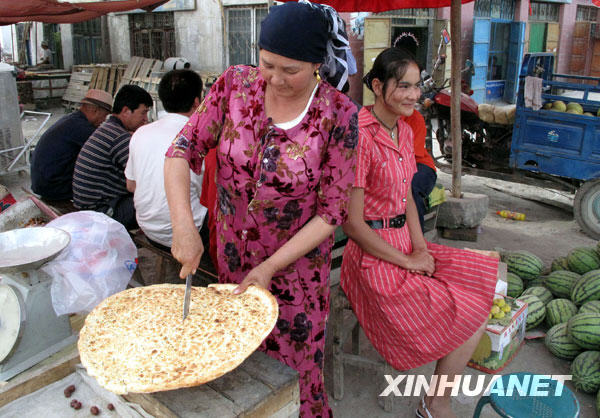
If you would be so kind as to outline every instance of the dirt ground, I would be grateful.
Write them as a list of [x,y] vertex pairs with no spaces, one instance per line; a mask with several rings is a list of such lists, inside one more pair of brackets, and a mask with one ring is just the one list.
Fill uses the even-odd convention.
[[[462,176],[462,191],[488,195],[490,199],[488,214],[481,224],[481,230],[476,242],[454,241],[433,237],[438,243],[461,248],[527,250],[539,256],[548,267],[555,257],[565,255],[575,247],[596,245],[596,241],[583,234],[573,217],[572,208],[573,196],[544,189],[472,176]],[[351,366],[346,366],[345,398],[339,402],[333,399],[331,387],[331,334],[327,343],[325,374],[330,402],[335,415],[341,417],[412,417],[419,398],[411,397],[396,399],[394,413],[385,413],[378,404],[377,396],[386,385],[383,376],[376,373],[363,371]],[[553,357],[540,340],[533,340],[526,343],[513,361],[502,373],[527,371],[543,374],[569,374],[569,363]],[[21,187],[30,188],[28,173],[15,173],[0,177],[0,184],[6,185],[18,200],[26,196]],[[453,407],[459,418],[472,416],[477,398],[456,397],[453,401]],[[581,417],[587,418],[596,417],[595,406],[595,396],[576,393],[581,409]],[[526,221],[507,220],[496,215],[496,211],[503,209],[525,213]],[[39,121],[34,119],[23,122],[25,136],[34,132]],[[155,262],[151,253],[140,258],[145,270],[152,270]],[[363,356],[378,358],[376,353],[363,336]],[[432,374],[433,363],[403,374]],[[451,185],[451,175],[439,173],[439,182],[449,189]],[[65,113],[60,109],[49,109],[53,114],[49,126]],[[482,416],[488,417],[497,416],[487,406]],[[338,281],[339,271],[333,271],[332,284]],[[478,375],[482,373],[472,369],[466,369],[464,373]],[[573,388],[569,382],[566,387]]]

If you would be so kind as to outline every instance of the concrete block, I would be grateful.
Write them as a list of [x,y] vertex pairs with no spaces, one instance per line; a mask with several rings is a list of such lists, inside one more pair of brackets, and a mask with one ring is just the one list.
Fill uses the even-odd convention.
[[455,198],[447,191],[446,201],[440,205],[437,222],[437,227],[450,228],[472,228],[478,226],[487,214],[489,199],[488,195],[469,193],[463,193],[462,198]]

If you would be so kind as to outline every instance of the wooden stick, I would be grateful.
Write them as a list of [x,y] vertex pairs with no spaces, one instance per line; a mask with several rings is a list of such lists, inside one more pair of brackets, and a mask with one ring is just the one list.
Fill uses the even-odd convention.
[[452,196],[455,198],[461,198],[461,179],[462,157],[462,137],[461,122],[460,118],[461,114],[461,105],[460,101],[461,95],[461,15],[461,0],[452,0],[451,7],[451,76],[451,119],[452,155]]

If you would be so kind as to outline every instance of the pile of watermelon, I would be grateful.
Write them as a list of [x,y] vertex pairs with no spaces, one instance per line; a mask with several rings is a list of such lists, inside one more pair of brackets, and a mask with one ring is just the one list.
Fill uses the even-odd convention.
[[556,357],[566,360],[572,360],[571,371],[576,389],[589,393],[597,393],[598,406],[600,411],[600,243],[594,248],[576,248],[566,256],[557,258],[553,261],[549,272],[544,276],[542,259],[527,251],[519,251],[502,254],[502,260],[508,265],[508,295],[528,303],[527,331],[543,324],[548,328],[545,340],[546,347]]

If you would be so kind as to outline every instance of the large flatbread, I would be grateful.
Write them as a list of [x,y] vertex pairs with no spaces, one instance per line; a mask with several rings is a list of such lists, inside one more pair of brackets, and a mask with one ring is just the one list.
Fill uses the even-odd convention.
[[275,325],[278,315],[278,306],[276,300],[268,291],[252,285],[242,295],[234,295],[230,292],[238,285],[222,284],[192,288],[189,313],[186,320],[182,322],[182,311],[185,285],[162,284],[152,286],[129,289],[111,296],[98,305],[87,317],[80,333],[78,347],[82,364],[86,367],[88,374],[96,378],[101,386],[117,394],[154,392],[193,386],[210,381],[232,370],[244,361],[261,343],[269,334]]

